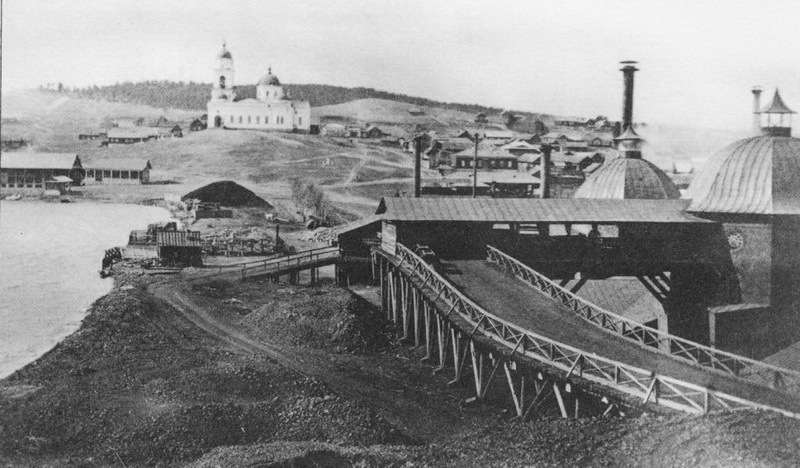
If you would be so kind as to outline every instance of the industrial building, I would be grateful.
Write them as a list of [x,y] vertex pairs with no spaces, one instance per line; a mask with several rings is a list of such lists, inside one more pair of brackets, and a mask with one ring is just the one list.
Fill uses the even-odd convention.
[[[345,257],[364,258],[377,245],[390,256],[398,243],[405,246],[424,245],[444,259],[482,259],[491,245],[577,294],[586,283],[620,277],[635,279],[663,308],[649,316],[636,309],[639,317],[658,319],[657,328],[689,340],[760,359],[800,339],[797,311],[800,307],[800,292],[795,288],[800,278],[800,160],[800,140],[791,137],[791,110],[776,92],[771,104],[761,109],[755,92],[754,123],[761,135],[738,141],[721,150],[711,159],[689,188],[689,199],[683,199],[669,177],[642,157],[642,140],[635,132],[632,124],[634,63],[623,63],[626,86],[623,113],[624,132],[616,139],[621,155],[596,171],[571,199],[404,198],[383,198],[374,216],[343,230],[337,239]],[[369,276],[368,263],[341,264],[340,273],[354,279]]]

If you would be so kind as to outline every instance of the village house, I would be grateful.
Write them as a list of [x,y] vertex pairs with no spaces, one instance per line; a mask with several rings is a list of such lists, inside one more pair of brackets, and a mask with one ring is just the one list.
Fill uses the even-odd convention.
[[475,156],[475,146],[454,154],[451,156],[453,169],[471,169],[473,166],[473,160],[477,159],[477,169],[510,169],[517,170],[518,166],[518,157],[508,151],[484,142],[479,144],[477,158]]
[[108,138],[108,133],[103,131],[87,130],[77,136],[79,140],[104,140]]
[[441,166],[453,166],[452,155],[463,151],[474,146],[472,141],[466,138],[460,138],[439,138],[433,139],[428,147],[422,154],[423,164],[426,162],[429,169],[435,169]]
[[3,151],[14,150],[20,149],[28,146],[31,143],[27,140],[23,139],[3,139],[0,143],[0,147]]
[[555,126],[568,127],[585,127],[590,126],[594,124],[594,119],[581,117],[565,116],[553,116]]
[[483,138],[490,141],[500,142],[504,142],[509,141],[515,138],[515,132],[508,130],[486,130],[483,134]]
[[189,131],[194,132],[201,131],[206,129],[206,124],[204,123],[199,119],[195,119],[190,123],[189,127]]
[[378,127],[373,125],[370,125],[363,129],[361,131],[360,137],[363,138],[375,139],[376,138],[380,138],[385,134]]
[[105,143],[106,145],[117,144],[132,144],[150,141],[158,139],[160,136],[158,129],[146,127],[136,127],[132,128],[126,127],[124,128],[113,128],[108,131],[108,138]]
[[285,92],[277,76],[273,74],[271,68],[256,84],[256,98],[237,100],[234,84],[234,71],[232,55],[224,46],[218,56],[219,62],[210,99],[207,105],[209,118],[214,128],[264,130],[269,130],[290,132],[295,131],[309,133],[311,124],[311,107],[309,101],[291,100]]
[[348,133],[347,129],[343,124],[335,123],[328,123],[323,126],[321,130],[321,134],[325,136],[338,137],[347,137]]
[[539,145],[532,144],[527,140],[521,139],[517,139],[505,144],[500,147],[505,150],[506,150],[515,155],[520,156],[524,154],[533,153],[540,153]]
[[558,151],[588,151],[589,143],[585,138],[584,134],[576,132],[551,132],[541,137],[541,142],[552,146]]
[[121,117],[123,118],[117,118],[111,119],[110,124],[111,128],[131,128],[141,126],[144,122],[144,118]]
[[587,140],[588,146],[593,147],[614,147],[613,137],[609,134],[589,134],[585,137]]
[[80,185],[84,177],[84,171],[79,155],[72,153],[9,153],[3,152],[0,156],[0,187],[5,188],[40,190],[46,189],[49,182],[62,183],[69,183],[73,185]]
[[87,161],[85,169],[86,176],[85,181],[85,185],[106,184],[146,184],[150,182],[150,173],[152,166],[149,160],[131,158],[117,159],[99,158],[95,160]]
[[605,159],[602,153],[596,152],[578,152],[574,153],[570,151],[562,152],[558,151],[552,153],[550,159],[554,175],[565,175],[581,177],[598,169],[604,163]]

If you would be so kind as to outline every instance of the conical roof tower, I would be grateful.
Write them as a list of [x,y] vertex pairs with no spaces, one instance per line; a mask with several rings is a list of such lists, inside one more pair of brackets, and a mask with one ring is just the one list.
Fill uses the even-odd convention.
[[635,131],[632,124],[634,72],[638,70],[635,66],[636,62],[622,62],[625,87],[623,106],[623,133],[615,139],[620,156],[606,163],[586,179],[576,192],[574,198],[652,199],[680,199],[680,192],[667,174],[650,162],[642,158],[641,150],[644,141]]

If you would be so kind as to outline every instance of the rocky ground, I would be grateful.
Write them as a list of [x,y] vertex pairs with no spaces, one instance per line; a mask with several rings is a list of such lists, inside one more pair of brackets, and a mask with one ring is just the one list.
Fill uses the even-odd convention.
[[447,387],[448,376],[431,374],[431,368],[419,362],[420,352],[401,343],[373,305],[346,290],[327,285],[315,288],[260,281],[236,282],[222,281],[179,288],[216,320],[244,338],[276,350],[276,358],[211,334],[150,292],[147,280],[121,275],[116,290],[94,304],[79,330],[41,358],[0,383],[0,465],[11,466],[414,466],[603,466],[796,466],[800,461],[800,422],[769,413],[745,412],[699,417],[645,414],[641,417],[564,420],[549,416],[523,422],[513,419],[508,403],[500,400],[481,406],[464,406],[468,387]]

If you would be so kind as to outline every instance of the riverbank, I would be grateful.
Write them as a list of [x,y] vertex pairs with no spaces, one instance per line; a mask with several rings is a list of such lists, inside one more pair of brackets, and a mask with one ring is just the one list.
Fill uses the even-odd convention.
[[9,466],[117,465],[220,466],[264,465],[387,466],[497,466],[501,465],[788,466],[800,464],[800,422],[771,414],[751,412],[695,417],[679,415],[563,420],[549,414],[524,422],[512,419],[507,400],[471,407],[462,403],[470,394],[468,386],[447,387],[448,376],[431,374],[431,367],[419,363],[421,353],[400,343],[375,306],[348,291],[329,284],[314,288],[261,281],[235,282],[217,281],[194,287],[144,277],[119,275],[116,289],[94,303],[79,330],[33,363],[0,382],[0,461]]

